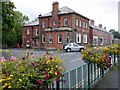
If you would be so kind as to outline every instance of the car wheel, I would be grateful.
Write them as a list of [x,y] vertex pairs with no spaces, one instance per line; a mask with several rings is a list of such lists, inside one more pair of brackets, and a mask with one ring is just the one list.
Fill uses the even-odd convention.
[[69,48],[65,51],[70,52],[72,50]]

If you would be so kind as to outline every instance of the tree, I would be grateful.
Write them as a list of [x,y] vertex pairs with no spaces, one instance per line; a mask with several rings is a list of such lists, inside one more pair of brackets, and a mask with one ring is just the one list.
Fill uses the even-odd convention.
[[5,1],[7,2],[2,2],[2,43],[5,47],[6,45],[9,46],[15,46],[17,42],[18,43],[22,44],[22,26],[29,20],[28,16],[22,14],[22,13],[18,11],[14,11],[14,10],[16,7],[15,8],[14,3],[9,1],[10,2]]
[[113,29],[109,30],[109,32],[111,32],[114,36],[114,38],[116,38],[120,39],[120,33],[116,31]]
[[16,32],[14,28],[14,10],[15,8],[14,3],[9,1],[10,2],[5,1],[7,2],[2,2],[2,44],[5,45],[11,46],[15,44],[13,43],[15,43],[17,39],[16,38]]
[[17,44],[18,42],[21,46],[22,44],[22,26],[27,22],[28,22],[29,19],[28,16],[24,15],[20,12],[19,11],[15,11],[14,14],[14,20],[15,24],[14,25],[14,29],[15,29],[17,33],[16,32],[17,36]]

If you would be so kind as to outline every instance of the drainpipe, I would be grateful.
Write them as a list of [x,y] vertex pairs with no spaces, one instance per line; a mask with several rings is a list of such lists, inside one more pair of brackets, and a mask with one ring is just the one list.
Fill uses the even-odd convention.
[[75,14],[73,12],[72,19],[72,42],[75,42],[75,34],[74,36],[75,30]]

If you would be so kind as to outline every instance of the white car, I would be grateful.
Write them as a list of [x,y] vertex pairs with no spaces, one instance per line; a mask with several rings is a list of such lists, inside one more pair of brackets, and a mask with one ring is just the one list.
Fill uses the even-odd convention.
[[74,51],[78,51],[85,50],[85,46],[79,46],[78,44],[74,43],[70,43],[65,45],[64,44],[63,49],[67,51],[66,52]]

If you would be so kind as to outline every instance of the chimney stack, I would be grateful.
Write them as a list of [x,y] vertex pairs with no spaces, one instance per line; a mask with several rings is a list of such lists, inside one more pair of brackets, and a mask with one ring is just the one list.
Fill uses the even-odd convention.
[[94,25],[94,20],[91,20],[90,23],[92,25]]
[[54,12],[58,13],[59,9],[59,3],[56,1],[54,1],[52,5],[54,6],[52,7],[53,9],[52,8],[53,12]]
[[102,24],[99,24],[99,27],[102,28]]

